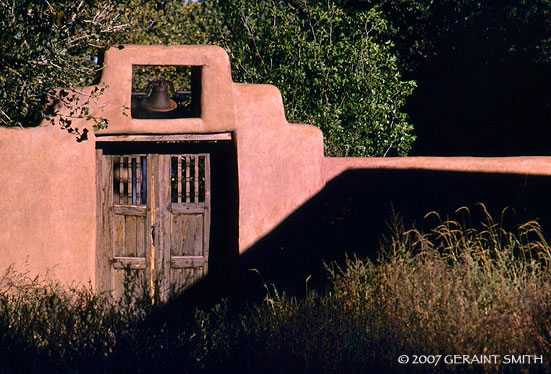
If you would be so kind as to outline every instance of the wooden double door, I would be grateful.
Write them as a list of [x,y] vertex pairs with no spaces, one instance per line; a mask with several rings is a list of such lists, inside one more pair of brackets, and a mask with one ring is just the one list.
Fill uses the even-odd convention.
[[99,216],[98,221],[98,236],[97,277],[102,288],[113,291],[115,298],[126,292],[142,292],[153,298],[167,299],[170,295],[186,288],[204,276],[208,270],[211,211],[211,170],[209,153],[118,153],[97,149],[97,155]]

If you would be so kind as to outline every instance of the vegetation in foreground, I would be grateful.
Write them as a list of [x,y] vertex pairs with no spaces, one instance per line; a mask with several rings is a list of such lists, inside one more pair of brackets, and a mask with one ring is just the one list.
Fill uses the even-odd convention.
[[[455,221],[443,221],[428,234],[396,225],[377,262],[350,257],[344,266],[327,265],[330,287],[323,293],[312,291],[303,299],[290,297],[268,285],[265,300],[239,313],[233,312],[226,302],[222,302],[209,311],[197,311],[194,318],[170,317],[152,322],[156,310],[147,303],[123,297],[117,304],[89,288],[63,289],[54,283],[29,279],[10,270],[0,281],[0,360],[4,372],[183,372],[239,372],[243,373],[302,372],[365,372],[375,369],[379,372],[440,372],[444,370],[478,372],[551,372],[551,250],[537,222],[527,222],[514,232],[505,230],[489,216],[477,229]],[[543,358],[543,363],[506,365],[447,365],[443,357],[450,354],[473,355],[536,355]],[[438,365],[418,364],[401,365],[396,362],[400,355],[443,355]]]

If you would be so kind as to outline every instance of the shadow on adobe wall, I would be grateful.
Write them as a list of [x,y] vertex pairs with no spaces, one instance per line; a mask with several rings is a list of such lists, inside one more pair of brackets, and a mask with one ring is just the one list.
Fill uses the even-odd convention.
[[345,172],[333,180],[318,194],[298,209],[274,230],[258,242],[232,264],[235,268],[231,276],[204,280],[182,295],[172,300],[168,307],[177,307],[181,312],[188,307],[207,307],[222,296],[228,297],[239,305],[262,298],[266,293],[265,285],[275,285],[279,291],[283,290],[293,295],[303,295],[308,282],[308,288],[323,288],[328,284],[323,264],[332,261],[342,262],[347,252],[376,259],[381,235],[390,233],[387,225],[395,212],[401,217],[407,227],[414,224],[419,228],[428,230],[437,223],[435,216],[424,219],[426,212],[438,211],[443,219],[447,215],[453,215],[457,207],[466,206],[471,209],[471,220],[474,224],[483,218],[482,209],[475,204],[483,202],[496,221],[501,219],[502,211],[506,206],[505,225],[512,227],[531,219],[537,219],[544,225],[551,226],[551,214],[548,207],[551,199],[549,194],[551,178],[532,176],[445,172],[413,170],[356,170]]

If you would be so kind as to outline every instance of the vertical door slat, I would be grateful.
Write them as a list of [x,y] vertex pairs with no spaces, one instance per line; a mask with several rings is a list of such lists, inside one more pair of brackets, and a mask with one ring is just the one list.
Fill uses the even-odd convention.
[[199,183],[200,179],[199,172],[199,156],[197,155],[193,157],[194,159],[194,202],[195,204],[199,203]]
[[189,204],[190,202],[190,163],[191,157],[187,156],[186,157],[186,180],[185,178],[186,184],[186,203]]
[[139,257],[145,257],[145,250],[146,246],[145,239],[146,232],[145,227],[145,217],[141,216],[143,217],[137,217],[136,220],[136,255]]
[[113,180],[112,189],[112,204],[118,204],[120,201],[119,194],[120,196],[119,187],[120,173],[118,161],[118,157],[108,157],[108,159],[110,162],[110,166],[112,169],[112,182]]
[[210,160],[210,156],[206,154],[205,159],[204,171],[205,183],[205,194],[204,201],[206,208],[205,215],[204,213],[203,230],[204,235],[203,238],[203,255],[206,260],[203,269],[203,276],[206,276],[208,272],[208,261],[209,255],[210,235],[211,213],[210,201],[211,197],[211,177]]
[[141,158],[139,155],[136,159],[136,202],[137,206],[142,204],[141,199]]
[[182,159],[181,157],[177,157],[177,187],[178,191],[177,196],[177,203],[181,203],[182,201]]
[[123,181],[124,177],[123,172],[124,174],[124,164],[123,166],[124,161],[124,157],[121,156],[119,160],[119,203],[123,205],[124,199],[124,183]]
[[113,233],[112,238],[113,242],[113,252],[110,256],[125,256],[125,220],[124,216],[120,215],[114,215],[113,226]]
[[137,257],[137,234],[136,230],[137,226],[137,216],[123,216],[125,220],[125,224],[124,247],[124,257]]
[[205,158],[205,203],[210,209],[210,202],[211,182],[211,178],[210,161],[210,157],[207,155]]
[[132,190],[131,194],[132,198],[132,204],[135,205],[137,204],[136,185],[137,184],[136,171],[137,170],[136,159],[135,157],[131,157],[131,162],[129,163],[129,167],[131,170],[132,177],[131,180],[131,186]]
[[141,186],[142,196],[141,198],[142,204],[147,204],[147,179],[148,175],[147,168],[147,158],[148,157],[144,156],[141,158],[142,164],[141,170],[142,174]]
[[132,204],[132,181],[133,177],[131,172],[132,170],[131,163],[132,165],[132,157],[128,157],[127,159],[126,172],[127,194],[127,204]]

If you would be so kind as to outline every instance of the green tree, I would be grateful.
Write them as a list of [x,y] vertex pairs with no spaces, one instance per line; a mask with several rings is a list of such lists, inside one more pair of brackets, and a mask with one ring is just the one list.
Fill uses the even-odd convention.
[[414,83],[401,80],[395,56],[391,52],[392,42],[388,39],[387,24],[375,8],[353,14],[349,14],[332,2],[323,3],[300,1],[241,1],[225,2],[213,0],[209,6],[215,11],[210,14],[224,14],[226,17],[216,17],[212,34],[215,39],[230,52],[235,79],[245,82],[274,84],[281,90],[288,119],[293,122],[303,122],[317,125],[324,132],[326,154],[334,156],[367,156],[406,155],[414,139],[412,128],[401,108],[414,87]]
[[124,2],[125,16],[130,25],[123,34],[118,35],[120,43],[139,44],[177,44],[181,45],[190,44],[204,44],[213,43],[213,39],[209,39],[210,27],[209,23],[214,16],[210,13],[211,9],[201,3],[177,0],[120,0]]
[[[85,97],[76,105],[67,99],[80,94],[75,87],[88,85],[96,78],[99,67],[94,64],[94,56],[114,43],[158,44],[215,44],[223,46],[230,55],[235,81],[273,84],[281,90],[288,121],[315,124],[324,132],[327,155],[348,156],[382,156],[407,154],[415,137],[402,108],[415,86],[414,82],[402,80],[388,31],[388,24],[377,9],[372,7],[362,12],[348,13],[331,0],[323,4],[313,1],[242,0],[232,1],[207,0],[197,3],[168,0],[122,0],[115,4],[114,0],[60,1],[56,3],[0,0],[1,21],[3,29],[0,60],[2,69],[0,115],[4,125],[26,125],[48,114],[45,108],[48,100],[60,100],[75,108],[72,115],[98,120],[88,116]],[[60,95],[54,96],[55,87],[69,87]],[[61,124],[72,131],[70,118],[65,118]]]
[[321,5],[316,2],[264,0],[244,1],[231,1],[205,0],[200,3],[182,4],[176,1],[149,1],[133,0],[132,9],[140,8],[134,14],[132,31],[127,34],[126,42],[145,44],[215,44],[223,46],[230,55],[234,80],[240,82],[273,84],[281,90],[288,121],[314,124],[324,132],[326,154],[334,156],[382,156],[407,154],[414,140],[413,129],[402,110],[405,100],[413,91],[415,84],[401,79],[396,59],[391,51],[392,45],[387,29],[387,23],[376,8],[350,14],[330,1]]
[[406,110],[419,138],[410,154],[446,156],[470,155],[483,156],[548,155],[551,138],[551,89],[551,0],[505,0],[501,1],[469,0],[442,0],[436,1],[414,0],[334,0],[350,11],[361,11],[377,5],[389,23],[400,68],[405,77],[417,81],[418,87],[410,98]]
[[[86,104],[91,99],[90,95],[83,95],[76,87],[89,85],[96,79],[100,68],[95,62],[100,51],[109,46],[114,35],[122,31],[126,25],[116,2],[111,0],[63,1],[54,2],[29,0],[14,1],[8,0],[0,0],[0,100],[0,123],[9,126],[22,126],[35,125],[44,117],[50,116],[55,113],[48,112],[48,102],[61,101],[73,109],[69,115],[62,118],[61,125],[70,131],[79,131],[71,127],[71,117],[87,116]],[[60,87],[67,88],[61,91],[54,91]],[[93,95],[101,93],[97,90]]]
[[515,0],[506,0],[497,2],[480,0],[443,0],[439,1],[407,0],[398,1],[390,0],[335,0],[344,8],[354,11],[369,9],[374,6],[378,6],[390,24],[403,67],[410,71],[425,71],[431,63],[437,61],[442,56],[453,55],[453,59],[462,58],[486,64],[500,63],[510,59],[521,58],[540,63],[551,62],[551,1],[547,0],[519,1]]

